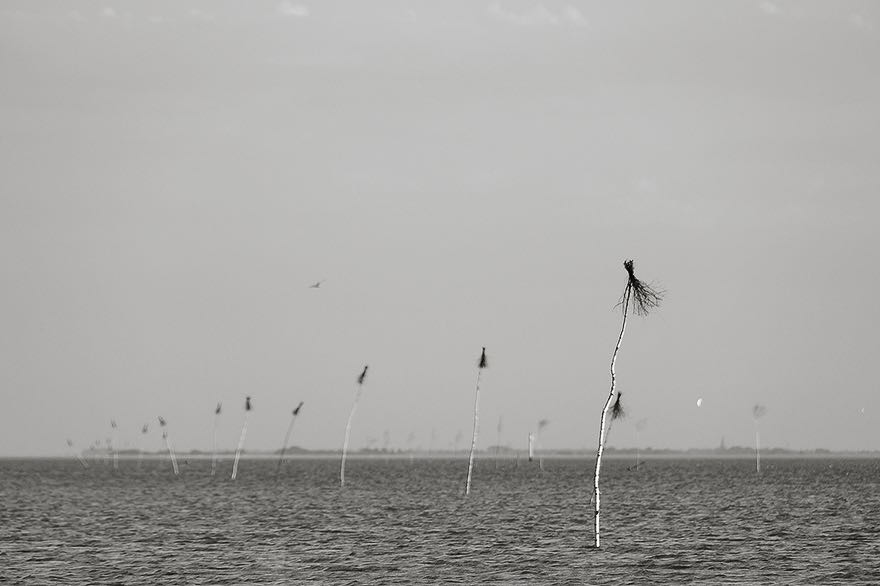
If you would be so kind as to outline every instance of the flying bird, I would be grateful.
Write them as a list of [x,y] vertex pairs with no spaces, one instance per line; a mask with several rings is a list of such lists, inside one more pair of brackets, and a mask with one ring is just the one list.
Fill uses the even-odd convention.
[[309,288],[320,288],[322,283],[325,282],[326,279],[322,279],[309,286]]

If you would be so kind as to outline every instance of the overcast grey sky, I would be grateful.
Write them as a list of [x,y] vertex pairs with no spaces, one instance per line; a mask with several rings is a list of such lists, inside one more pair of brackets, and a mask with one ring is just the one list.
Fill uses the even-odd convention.
[[[393,446],[451,447],[457,432],[469,436],[477,358],[485,345],[491,361],[481,383],[482,448],[494,443],[499,415],[503,418],[502,442],[522,447],[539,419],[551,420],[541,440],[546,447],[593,447],[609,382],[608,365],[621,320],[615,305],[625,285],[624,258],[635,258],[637,275],[668,290],[665,305],[647,318],[631,318],[618,362],[619,383],[631,416],[613,426],[609,446],[634,446],[636,421],[647,419],[641,444],[678,448],[752,443],[751,406],[765,404],[761,444],[791,448],[880,449],[880,384],[876,375],[880,168],[880,5],[874,2],[532,2],[528,1],[96,2],[4,1],[0,15],[0,455],[48,455],[110,436],[110,418],[119,421],[123,443],[136,447],[141,425],[164,415],[178,449],[209,448],[214,405],[222,399],[221,442],[231,450],[241,427],[245,394],[255,402],[246,448],[277,449],[295,404],[306,401],[292,442],[310,448],[339,448],[358,373],[367,362],[371,369],[351,435],[354,449],[389,435]],[[162,447],[154,430],[143,447]]]

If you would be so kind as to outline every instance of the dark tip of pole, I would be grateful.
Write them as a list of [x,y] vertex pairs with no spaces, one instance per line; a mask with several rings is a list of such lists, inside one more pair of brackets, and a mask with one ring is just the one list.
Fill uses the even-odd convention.
[[487,348],[483,347],[480,359],[478,365],[479,368],[482,369],[486,368],[488,365],[488,363],[486,355],[486,349]]
[[624,266],[630,278],[634,278],[634,261],[631,259],[624,261]]
[[248,411],[252,410],[251,399],[250,395],[246,397],[245,407],[246,411]]
[[296,417],[299,413],[303,405],[303,402],[301,401],[296,408],[292,411],[292,415]]
[[158,416],[158,421],[160,425],[164,427],[166,425],[166,421],[162,416]]
[[219,415],[221,413],[222,409],[222,402],[218,402],[215,410],[215,414]]
[[367,374],[368,366],[369,365],[365,365],[363,370],[361,374],[359,376],[357,380],[358,385],[362,385],[365,381],[365,378]]

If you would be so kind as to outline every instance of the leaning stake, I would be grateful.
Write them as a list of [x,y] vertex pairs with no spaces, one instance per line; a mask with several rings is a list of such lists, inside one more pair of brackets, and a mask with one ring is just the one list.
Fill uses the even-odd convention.
[[237,474],[238,466],[247,431],[248,419],[249,414],[252,408],[250,396],[247,395],[245,405],[245,416],[241,433],[235,455],[231,480],[236,480]]
[[601,461],[607,436],[606,422],[610,410],[612,420],[623,416],[623,408],[620,401],[621,393],[616,390],[616,379],[615,366],[617,357],[625,331],[627,315],[632,305],[632,310],[636,315],[645,316],[653,309],[659,306],[662,299],[663,293],[636,278],[634,274],[634,264],[632,260],[626,260],[624,264],[628,277],[621,303],[623,307],[623,316],[621,330],[613,352],[610,369],[611,375],[611,389],[603,409],[600,423],[599,438],[594,478],[594,496],[595,546],[600,547],[600,495],[599,484]]
[[215,416],[213,424],[212,445],[211,475],[212,477],[216,474],[217,456],[216,441],[219,416],[222,410],[222,402],[218,402],[215,411]]
[[766,411],[766,407],[759,404],[753,406],[752,412],[755,428],[755,443],[756,465],[756,472],[760,474],[760,448],[759,425],[759,419],[765,415]]
[[481,356],[478,363],[478,373],[475,392],[474,411],[472,441],[469,458],[468,470],[466,486],[466,496],[469,495],[470,491],[474,458],[478,434],[479,412],[479,402],[480,380],[482,370],[488,366],[485,348],[483,346]]
[[167,424],[166,420],[161,416],[159,416],[158,419],[160,426],[163,430],[162,437],[168,451],[172,465],[173,470],[175,475],[179,475],[179,470],[175,454],[169,437],[168,436],[168,432],[164,429]]
[[288,427],[286,433],[279,458],[276,471],[276,482],[279,477],[284,456],[295,421],[303,404],[302,400],[292,412],[292,417]]
[[357,379],[357,388],[351,410],[346,424],[341,462],[340,475],[340,485],[344,487],[345,479],[345,467],[352,423],[355,412],[361,395],[362,389],[369,365],[365,365],[363,370]]

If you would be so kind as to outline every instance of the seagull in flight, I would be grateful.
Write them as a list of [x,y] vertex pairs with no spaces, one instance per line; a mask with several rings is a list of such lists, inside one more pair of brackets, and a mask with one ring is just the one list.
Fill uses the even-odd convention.
[[321,287],[321,284],[327,279],[322,279],[309,286],[309,288],[313,288],[317,289]]

